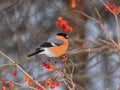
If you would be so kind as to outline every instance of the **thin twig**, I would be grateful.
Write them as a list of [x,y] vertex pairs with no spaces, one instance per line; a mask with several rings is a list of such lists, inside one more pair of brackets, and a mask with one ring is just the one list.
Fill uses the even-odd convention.
[[107,31],[104,27],[102,23],[99,23],[99,24],[101,27],[103,31],[108,37],[111,42],[116,46],[117,49],[118,46],[116,42],[115,42],[107,32]]
[[4,64],[0,65],[0,67],[11,66],[15,64],[7,63],[9,64]]
[[94,21],[99,24],[97,25],[100,25],[101,29],[104,33],[107,37],[108,35],[109,40],[117,47],[118,47],[117,43],[114,41],[108,33],[106,29],[104,27],[102,23],[103,22],[99,22],[101,21],[95,19],[83,12],[79,11],[74,11],[77,12],[92,20],[93,21]]
[[[35,90],[37,89],[31,86],[26,86],[22,84],[15,82],[12,81],[14,84],[22,87],[31,89]],[[6,81],[6,83],[9,83],[11,81]],[[0,82],[1,84],[3,83],[1,82]]]
[[[66,52],[70,55],[78,54],[79,53],[88,52],[89,50],[89,48],[85,49],[77,48],[72,50],[71,50],[68,52]],[[96,48],[91,48],[91,52],[94,52],[92,51],[97,52],[98,52],[102,50],[108,49],[109,48],[110,49],[109,47],[111,46],[106,46],[108,45]],[[114,49],[112,47],[111,50],[113,50],[114,52],[118,52]]]
[[119,26],[118,17],[117,15],[114,15],[116,23],[116,30],[118,42],[118,49],[120,49],[120,30]]
[[101,0],[99,0],[110,12],[114,15],[113,11]]
[[63,77],[62,80],[69,89],[70,90],[72,90],[68,84]]
[[102,19],[99,12],[97,8],[95,6],[95,10],[98,16],[99,20],[99,22],[102,22]]
[[65,66],[67,67],[69,74],[71,70],[70,71],[69,65],[65,62]]
[[[113,44],[105,40],[101,39],[97,39],[97,40],[102,42],[108,45],[111,45],[113,47],[115,47]],[[110,47],[110,48],[111,48],[112,47]]]
[[74,10],[73,12],[75,12],[79,13],[88,18],[97,23],[99,23],[99,21],[92,17],[81,11]]
[[44,90],[45,90],[47,89],[38,82],[39,81],[34,80],[32,76],[31,76],[19,65],[12,59],[5,54],[1,51],[0,50],[0,54],[4,56],[5,58],[11,62],[18,68],[27,76],[32,80]]
[[112,38],[108,33],[107,31],[103,26],[101,17],[99,12],[97,8],[95,8],[95,10],[98,16],[99,20],[100,26],[103,30],[103,31],[109,38],[113,44],[116,44],[114,40]]
[[14,32],[15,30],[16,29],[12,26],[8,16],[7,17],[7,13],[3,10],[0,8],[0,12],[2,12],[5,17],[7,23],[11,30],[12,31]]
[[[72,66],[72,68],[71,75],[73,75],[74,71],[74,62],[73,64],[72,60],[68,60],[71,62]],[[71,77],[72,77],[73,76],[71,76]]]

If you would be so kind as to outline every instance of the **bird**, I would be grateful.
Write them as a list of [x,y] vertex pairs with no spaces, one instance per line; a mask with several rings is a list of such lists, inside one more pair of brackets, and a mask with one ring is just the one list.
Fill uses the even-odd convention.
[[49,57],[59,57],[66,53],[66,50],[67,52],[69,42],[68,41],[68,35],[65,33],[57,33],[57,34],[47,40],[47,41],[40,45],[40,47],[36,48],[34,52],[28,55],[28,57],[29,57],[39,54],[43,54]]

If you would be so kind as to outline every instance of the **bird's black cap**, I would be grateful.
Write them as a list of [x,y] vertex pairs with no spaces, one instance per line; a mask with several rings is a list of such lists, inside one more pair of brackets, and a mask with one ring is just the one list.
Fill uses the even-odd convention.
[[68,35],[64,33],[58,33],[55,35],[62,36],[67,39],[68,39]]

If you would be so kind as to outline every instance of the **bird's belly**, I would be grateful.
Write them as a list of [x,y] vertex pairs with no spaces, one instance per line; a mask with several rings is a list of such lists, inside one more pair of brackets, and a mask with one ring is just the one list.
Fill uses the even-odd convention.
[[46,50],[41,53],[39,54],[43,54],[49,57],[55,57],[55,55],[48,50]]

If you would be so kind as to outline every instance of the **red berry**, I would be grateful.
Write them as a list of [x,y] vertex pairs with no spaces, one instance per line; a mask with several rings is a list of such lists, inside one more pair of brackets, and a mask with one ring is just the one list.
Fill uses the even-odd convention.
[[2,86],[2,90],[8,90],[8,87],[6,86]]
[[13,72],[13,76],[17,76],[17,71],[15,69]]
[[61,86],[61,83],[57,82],[56,85],[57,86]]
[[56,22],[56,26],[60,27],[58,26],[60,26],[60,22]]
[[86,48],[87,46],[84,42],[82,45],[82,48]]
[[3,79],[1,81],[2,83],[6,83],[4,82],[7,80]]

